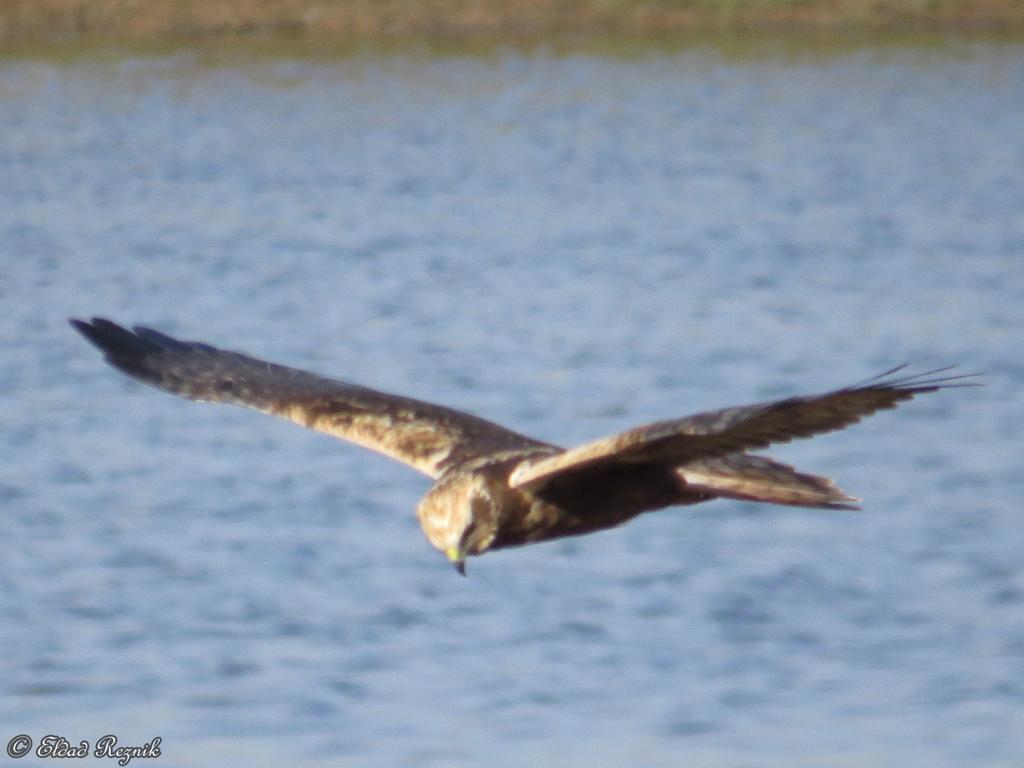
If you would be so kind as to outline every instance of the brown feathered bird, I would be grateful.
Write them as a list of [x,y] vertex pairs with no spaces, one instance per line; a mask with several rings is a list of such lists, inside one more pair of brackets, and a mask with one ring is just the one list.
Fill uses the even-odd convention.
[[492,550],[592,532],[617,526],[646,511],[722,498],[831,509],[855,509],[856,499],[843,493],[827,478],[806,474],[766,457],[751,455],[746,451],[848,427],[863,417],[923,393],[973,384],[969,375],[947,375],[948,367],[909,376],[896,376],[902,365],[863,383],[821,394],[724,409],[645,425],[568,450],[517,433],[484,419],[434,404],[380,392],[196,342],[181,341],[142,326],[129,330],[101,317],[88,322],[71,320],[72,326],[103,352],[108,363],[137,380],[189,399],[243,405],[375,450],[429,475],[435,482],[418,506],[417,514],[425,535],[464,575],[466,557]]

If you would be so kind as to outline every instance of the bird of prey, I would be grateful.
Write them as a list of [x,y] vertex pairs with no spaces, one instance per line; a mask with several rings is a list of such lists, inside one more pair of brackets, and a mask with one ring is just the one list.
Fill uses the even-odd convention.
[[948,367],[911,375],[899,375],[902,365],[860,384],[820,394],[723,409],[644,425],[570,449],[539,441],[473,415],[426,402],[382,392],[191,341],[181,341],[144,326],[127,329],[103,318],[70,321],[74,328],[105,354],[106,362],[131,377],[184,398],[246,406],[366,447],[405,463],[435,480],[416,510],[424,535],[465,576],[465,558],[498,549],[582,534],[618,526],[647,511],[721,498],[830,509],[855,509],[856,498],[844,494],[830,479],[805,473],[749,451],[847,427],[863,417],[918,395],[946,388],[972,385],[971,376],[948,374]]

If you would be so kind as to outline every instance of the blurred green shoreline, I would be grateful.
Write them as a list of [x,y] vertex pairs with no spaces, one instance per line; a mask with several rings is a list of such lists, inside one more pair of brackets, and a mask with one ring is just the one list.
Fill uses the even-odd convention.
[[782,33],[880,35],[944,31],[1015,37],[1024,32],[1024,0],[429,0],[107,0],[3,0],[0,4],[0,51],[47,44],[87,41],[144,44],[231,39],[293,39],[315,44],[424,42],[434,44],[469,42],[513,42],[615,38],[661,38],[730,33]]

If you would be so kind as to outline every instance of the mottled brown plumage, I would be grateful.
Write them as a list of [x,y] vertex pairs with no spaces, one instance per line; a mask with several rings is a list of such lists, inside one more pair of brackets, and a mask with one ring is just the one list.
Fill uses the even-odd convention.
[[464,557],[495,549],[585,533],[617,526],[644,512],[721,497],[827,509],[854,509],[855,498],[845,495],[829,479],[806,474],[768,458],[749,455],[746,451],[843,428],[880,409],[887,409],[918,394],[973,384],[969,376],[944,375],[948,368],[897,378],[898,367],[859,385],[820,394],[719,410],[642,426],[568,450],[521,435],[484,419],[434,404],[372,390],[195,342],[180,341],[146,327],[124,328],[100,317],[88,322],[72,320],[74,328],[105,353],[107,362],[131,377],[189,399],[243,405],[349,441],[398,459],[436,480],[416,510],[426,537],[464,573]]

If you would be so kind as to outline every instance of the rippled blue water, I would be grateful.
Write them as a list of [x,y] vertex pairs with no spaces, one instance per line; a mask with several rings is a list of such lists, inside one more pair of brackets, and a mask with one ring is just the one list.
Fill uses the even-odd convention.
[[[859,766],[1019,766],[1024,764],[1024,489],[1020,464],[1024,413],[1024,47],[953,42],[945,46],[731,57],[711,46],[616,56],[503,52],[481,56],[397,54],[211,61],[200,55],[0,61],[0,649],[0,742],[18,733],[92,740],[111,731],[130,744],[163,737],[162,765],[686,766],[690,768]],[[141,323],[382,388],[459,406],[566,445],[656,418],[849,383],[906,360],[925,368],[953,361],[987,373],[987,387],[933,395],[845,432],[774,451],[864,498],[864,512],[838,514],[721,502],[650,515],[614,532],[481,557],[461,580],[421,536],[412,511],[428,483],[414,472],[364,451],[241,410],[189,404],[121,378],[65,326],[66,317],[96,314]]]

